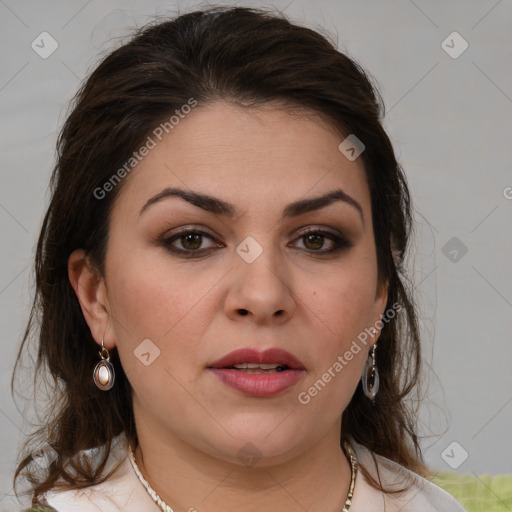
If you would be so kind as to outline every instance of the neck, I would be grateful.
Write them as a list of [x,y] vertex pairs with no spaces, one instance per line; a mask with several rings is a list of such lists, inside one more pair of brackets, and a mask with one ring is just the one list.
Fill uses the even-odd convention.
[[351,467],[339,445],[339,429],[337,424],[330,433],[312,447],[296,456],[278,464],[248,467],[231,463],[209,455],[177,439],[167,436],[163,439],[154,435],[154,430],[146,437],[143,431],[139,433],[139,445],[135,451],[135,459],[143,476],[160,497],[176,511],[182,510],[206,512],[222,510],[227,512],[243,510],[249,512],[257,512],[276,509],[301,512],[305,510],[312,512],[341,511],[349,490],[351,475]]

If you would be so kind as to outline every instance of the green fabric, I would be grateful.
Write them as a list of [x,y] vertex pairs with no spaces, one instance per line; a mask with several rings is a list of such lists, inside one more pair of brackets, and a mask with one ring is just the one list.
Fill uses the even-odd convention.
[[437,485],[445,490],[454,497],[466,508],[468,512],[512,512],[512,475],[497,475],[493,476],[485,475],[460,475],[454,472],[443,471],[436,474],[431,480]]

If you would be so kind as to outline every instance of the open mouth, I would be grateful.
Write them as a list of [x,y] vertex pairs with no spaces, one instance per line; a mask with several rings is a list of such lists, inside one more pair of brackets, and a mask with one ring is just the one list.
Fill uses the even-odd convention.
[[272,348],[261,351],[251,348],[246,348],[233,351],[207,367],[220,381],[238,392],[250,397],[268,398],[279,395],[297,384],[302,378],[306,371],[304,365],[292,354],[279,348]]
[[240,371],[247,374],[275,373],[282,372],[291,368],[286,365],[282,365],[275,363],[266,364],[262,363],[240,363],[227,368]]

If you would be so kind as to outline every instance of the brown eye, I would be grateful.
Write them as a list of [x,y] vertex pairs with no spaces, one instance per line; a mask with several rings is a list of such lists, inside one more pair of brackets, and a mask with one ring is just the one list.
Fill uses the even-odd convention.
[[188,229],[184,229],[170,237],[165,237],[160,240],[161,245],[169,251],[176,254],[186,257],[198,257],[203,256],[207,253],[216,248],[220,248],[225,247],[221,244],[216,242],[212,235],[203,231],[189,228]]
[[195,234],[188,234],[184,236],[180,237],[181,243],[184,249],[191,250],[196,250],[200,248],[202,241],[202,235],[194,233]]
[[321,249],[324,243],[324,237],[321,235],[313,233],[314,234],[309,234],[304,236],[305,246],[309,249],[316,250]]
[[297,240],[297,242],[301,242],[302,248],[299,244],[298,248],[305,250],[313,254],[321,255],[325,255],[337,252],[343,249],[353,247],[353,244],[345,237],[340,233],[333,233],[323,230],[311,230],[302,233]]

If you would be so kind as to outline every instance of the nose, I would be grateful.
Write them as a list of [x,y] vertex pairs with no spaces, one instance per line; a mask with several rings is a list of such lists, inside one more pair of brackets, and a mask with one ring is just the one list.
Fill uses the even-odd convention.
[[296,305],[290,285],[290,276],[278,254],[274,254],[270,249],[265,249],[258,258],[250,263],[246,261],[235,253],[235,270],[229,273],[231,281],[225,304],[226,313],[231,319],[239,321],[243,318],[245,322],[251,322],[262,325],[272,325],[285,323],[292,317],[295,311]]

